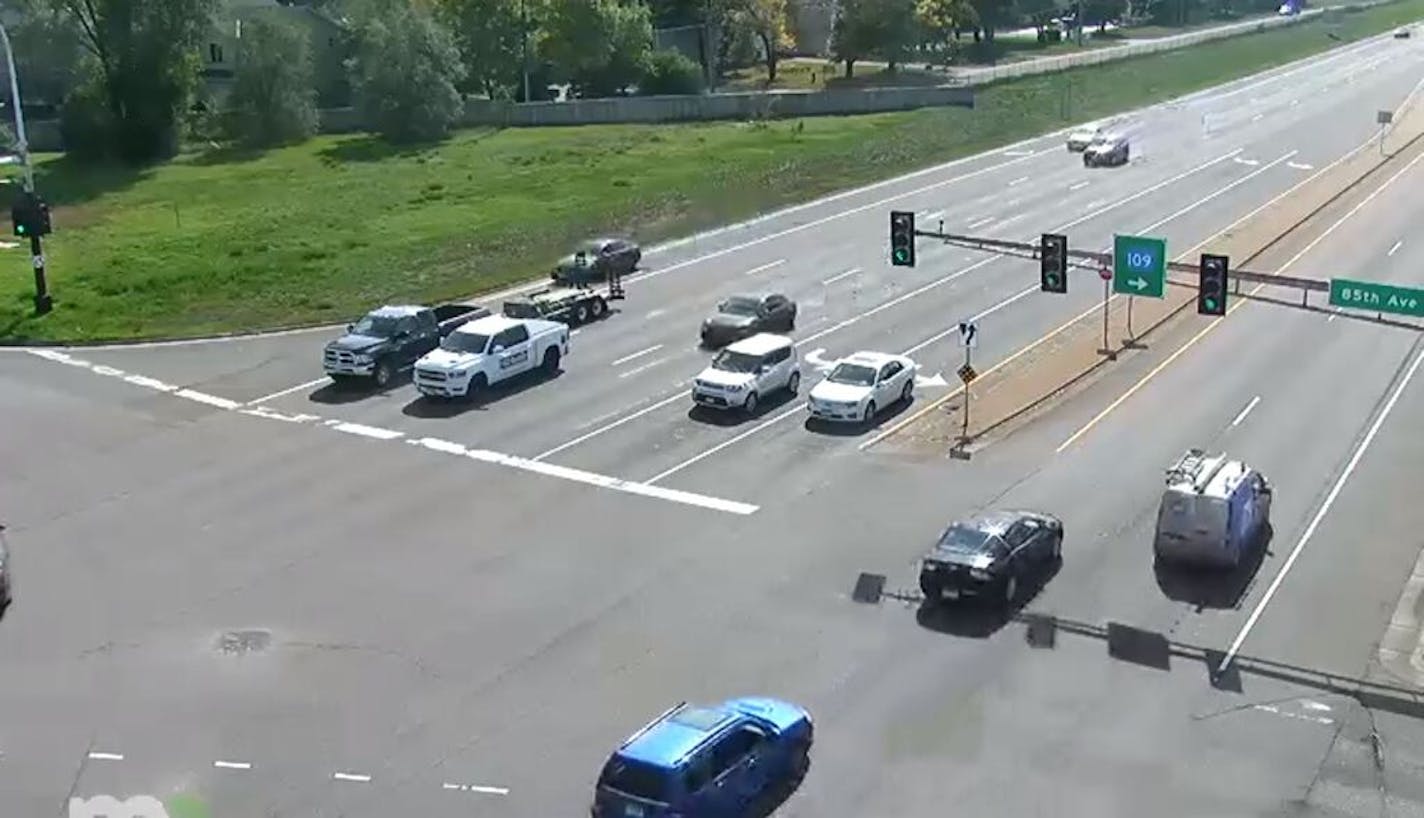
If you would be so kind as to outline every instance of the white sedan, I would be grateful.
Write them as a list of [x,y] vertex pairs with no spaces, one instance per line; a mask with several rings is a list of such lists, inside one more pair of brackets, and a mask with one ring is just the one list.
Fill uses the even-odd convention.
[[812,388],[809,394],[808,409],[812,416],[823,420],[871,423],[878,411],[899,401],[909,402],[913,397],[917,364],[906,356],[864,351],[854,354],[837,362],[825,379]]
[[1074,152],[1082,152],[1092,143],[1103,135],[1106,126],[1100,124],[1090,124],[1074,130],[1068,135],[1066,142],[1068,150]]

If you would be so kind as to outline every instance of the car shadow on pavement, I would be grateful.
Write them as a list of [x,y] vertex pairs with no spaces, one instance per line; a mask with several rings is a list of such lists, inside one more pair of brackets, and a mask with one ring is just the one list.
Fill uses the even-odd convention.
[[1233,609],[1239,607],[1256,579],[1265,557],[1269,555],[1273,531],[1268,525],[1238,565],[1229,569],[1174,565],[1154,561],[1153,571],[1159,588],[1168,599],[1195,606],[1199,612],[1205,609]]
[[915,399],[909,401],[897,400],[894,404],[878,412],[873,423],[829,421],[808,415],[804,424],[806,430],[813,433],[836,437],[862,437],[894,421],[914,405]]
[[796,401],[803,400],[800,395],[782,390],[760,401],[755,412],[750,414],[739,409],[715,409],[695,404],[688,410],[687,417],[696,422],[727,428],[761,420],[767,415],[775,412]]
[[994,600],[967,599],[954,602],[923,599],[916,612],[916,621],[922,627],[940,633],[967,638],[983,639],[993,635],[1018,616],[1022,610],[1038,596],[1062,568],[1062,560],[1058,559],[1034,572],[1011,605],[1006,607]]
[[440,419],[454,417],[473,411],[485,411],[492,405],[540,385],[557,379],[563,375],[561,371],[551,376],[540,371],[518,376],[484,389],[473,397],[444,399],[438,398],[429,398],[419,394],[402,408],[402,414],[410,417],[426,419]]
[[389,393],[412,382],[408,373],[396,374],[384,389],[378,387],[371,381],[358,380],[345,382],[328,382],[308,394],[308,399],[315,403],[327,405],[345,405]]

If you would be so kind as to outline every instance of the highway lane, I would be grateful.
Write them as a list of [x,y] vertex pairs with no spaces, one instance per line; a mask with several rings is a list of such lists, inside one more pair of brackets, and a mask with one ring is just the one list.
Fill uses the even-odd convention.
[[[903,202],[925,213],[977,196],[998,195],[1007,183],[1026,175],[1039,176],[1048,168],[1063,166],[1060,134],[1051,134],[1009,151],[1039,150],[1038,158],[993,153],[829,199],[649,253],[650,273],[633,279],[636,303],[651,310],[666,309],[665,301],[688,297],[709,281],[717,281],[781,258],[795,259],[805,247],[883,245],[884,210]],[[1348,74],[1383,62],[1383,73],[1407,70],[1407,62],[1419,56],[1414,44],[1383,39],[1345,48],[1340,52],[1148,110],[1133,120],[1139,151],[1151,162],[1178,150],[1173,140],[1201,131],[1200,111],[1260,106],[1249,100],[1276,85],[1286,85],[1304,94],[1305,106],[1329,104],[1326,90],[1339,85]],[[224,344],[218,359],[202,354],[205,346],[145,347],[143,357],[169,371],[154,373],[189,383],[208,382],[211,389],[242,399],[257,398],[313,380],[319,373],[310,332]],[[1293,112],[1277,121],[1275,114],[1252,128],[1277,128],[1289,122]],[[695,312],[705,310],[713,301],[702,297]],[[213,382],[231,382],[231,389],[219,389]],[[1165,132],[1159,139],[1155,131],[1157,121]],[[1006,163],[1015,163],[991,172],[985,170]],[[971,174],[980,174],[964,181],[951,181]]]

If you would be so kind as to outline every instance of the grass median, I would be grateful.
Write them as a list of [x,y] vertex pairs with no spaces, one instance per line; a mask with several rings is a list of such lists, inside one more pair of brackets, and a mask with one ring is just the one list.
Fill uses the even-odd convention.
[[39,185],[54,206],[55,233],[45,243],[56,310],[42,318],[32,316],[30,263],[24,246],[0,249],[0,339],[71,341],[186,336],[344,319],[381,302],[445,300],[490,290],[541,274],[570,243],[597,232],[625,232],[649,243],[1032,136],[1078,121],[1124,111],[1278,65],[1424,17],[1424,0],[1401,0],[1390,5],[1282,29],[1096,67],[999,83],[980,90],[975,110],[949,109],[769,122],[465,131],[437,145],[398,149],[366,136],[319,137],[304,145],[259,154],[193,153],[161,166],[140,170],[82,167],[62,157],[44,157],[38,172]]

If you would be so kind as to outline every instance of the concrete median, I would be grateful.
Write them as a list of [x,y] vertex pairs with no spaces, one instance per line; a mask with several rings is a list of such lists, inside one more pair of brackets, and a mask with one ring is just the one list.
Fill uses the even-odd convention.
[[[972,450],[1005,435],[1112,366],[1136,356],[1155,354],[1135,342],[1145,341],[1190,314],[1195,301],[1195,280],[1172,274],[1163,299],[1131,298],[1131,333],[1128,326],[1128,297],[1114,295],[1108,303],[1108,355],[1103,352],[1103,311],[1100,303],[982,372],[968,389],[971,402],[968,448]],[[1200,251],[1229,255],[1235,267],[1268,273],[1276,271],[1324,227],[1312,224],[1358,190],[1368,190],[1371,180],[1382,181],[1395,166],[1424,146],[1424,93],[1415,92],[1395,113],[1381,145],[1371,140],[1211,238],[1179,255],[1176,260],[1190,262]],[[961,437],[964,388],[960,387],[881,433],[867,444],[917,450],[947,451]],[[1102,285],[1084,269],[1074,272],[1074,287]]]

